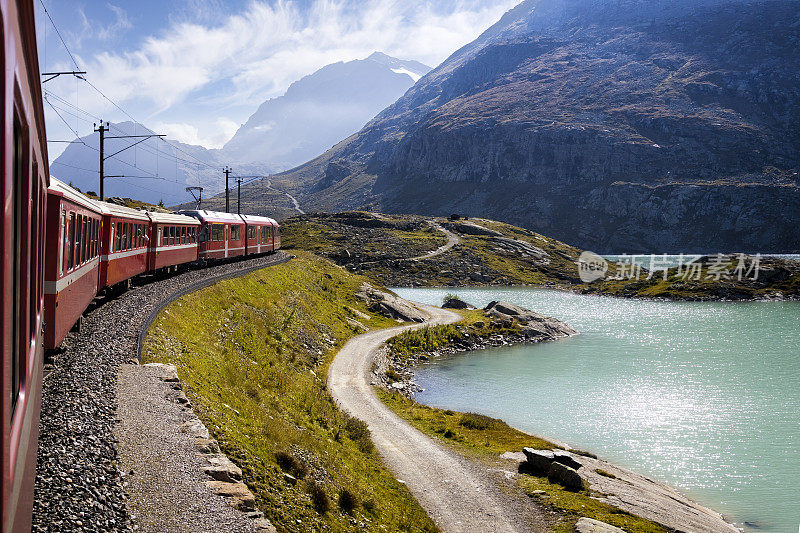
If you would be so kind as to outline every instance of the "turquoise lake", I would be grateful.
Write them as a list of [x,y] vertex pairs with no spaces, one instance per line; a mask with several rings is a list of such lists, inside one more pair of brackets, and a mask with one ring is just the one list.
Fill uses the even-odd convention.
[[423,403],[456,410],[478,412],[503,419],[519,429],[597,453],[600,457],[669,483],[697,501],[723,513],[727,519],[747,531],[796,532],[800,524],[800,302],[659,302],[579,295],[548,289],[393,289],[399,295],[418,302],[440,305],[446,293],[454,293],[480,308],[492,300],[506,300],[566,321],[581,333],[573,338],[535,345],[497,348],[452,356],[418,367],[416,382],[425,389],[416,398]]

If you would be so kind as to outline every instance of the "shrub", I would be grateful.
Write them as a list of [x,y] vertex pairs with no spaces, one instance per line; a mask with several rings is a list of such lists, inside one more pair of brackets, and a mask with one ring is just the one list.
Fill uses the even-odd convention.
[[366,422],[354,417],[347,413],[344,413],[345,421],[345,426],[344,428],[350,439],[357,443],[360,450],[364,453],[372,453],[374,450],[374,445],[371,439],[371,433]]
[[456,301],[460,302],[463,300],[456,294],[449,293],[444,296],[443,300],[443,304],[447,304],[447,302],[452,301]]
[[317,512],[320,514],[324,514],[330,510],[331,504],[330,500],[322,484],[314,480],[309,480],[306,484],[306,490],[310,496],[312,504]]
[[466,413],[461,416],[459,425],[468,429],[481,430],[496,428],[500,421],[496,419],[484,415],[473,413]]
[[340,489],[338,503],[340,510],[351,515],[358,506],[358,501],[356,496],[351,491],[346,488]]
[[283,471],[288,473],[299,479],[304,478],[307,474],[307,466],[301,461],[296,458],[291,454],[286,452],[277,452],[275,454],[276,462]]

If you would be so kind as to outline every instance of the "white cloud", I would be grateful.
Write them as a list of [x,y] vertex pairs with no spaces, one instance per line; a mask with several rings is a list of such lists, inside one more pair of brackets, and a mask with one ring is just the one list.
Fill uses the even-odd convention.
[[209,148],[221,148],[223,144],[232,137],[240,125],[224,116],[216,120],[214,124],[215,128],[210,131],[206,136],[201,135],[198,127],[187,123],[174,123],[158,122],[154,124],[156,130],[161,133],[165,134],[169,139],[173,139],[186,144],[199,145]]
[[[201,22],[172,21],[162,33],[144,38],[138,49],[125,51],[106,51],[91,55],[84,53],[81,58],[86,64],[90,79],[107,95],[130,111],[141,121],[158,119],[182,140],[194,139],[206,146],[218,146],[223,131],[233,134],[231,122],[222,127],[215,118],[223,113],[242,122],[265,99],[282,94],[290,83],[332,62],[363,58],[377,50],[402,59],[415,59],[434,67],[458,48],[471,41],[519,0],[451,0],[447,9],[429,0],[314,0],[304,9],[294,0],[253,0],[243,12],[227,16],[212,23],[205,18]],[[82,97],[80,104],[94,113],[109,116],[112,108],[100,99],[88,102]],[[117,25],[128,21],[122,10],[109,4],[117,16]],[[67,93],[60,95],[71,100],[75,94]]]

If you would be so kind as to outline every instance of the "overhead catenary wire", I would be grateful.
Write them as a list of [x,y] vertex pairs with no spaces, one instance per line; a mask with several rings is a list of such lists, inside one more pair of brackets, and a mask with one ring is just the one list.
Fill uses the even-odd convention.
[[[145,145],[138,146],[134,151],[134,164],[118,158],[112,158],[137,170],[147,172],[137,166],[136,155],[136,150],[141,149],[156,156],[156,174],[159,175],[159,157],[172,157],[175,162],[175,178],[178,174],[178,161],[183,162],[189,165],[194,165],[196,172],[194,177],[198,184],[201,184],[199,168],[200,164],[215,171],[218,167],[202,160],[162,137],[157,137],[172,148],[172,154],[159,150],[157,145],[153,147],[155,152]],[[84,81],[105,100],[127,117],[134,123],[134,130],[139,126],[147,129],[128,112],[108,96],[85,76],[76,76],[76,103],[79,93],[79,80]],[[74,66],[77,72],[82,70],[66,42],[43,0],[39,0],[40,4]],[[59,96],[49,91],[44,91],[47,95],[56,99],[63,104],[74,109],[77,113],[69,113],[77,120],[91,121],[79,115],[81,113],[89,117],[102,121],[102,119]],[[48,100],[49,105],[69,129],[76,137],[76,141],[88,147],[93,148],[84,142],[77,131],[78,127],[72,128],[60,112],[68,113],[64,109],[59,110]],[[164,181],[170,181],[184,186],[186,181],[171,180],[164,177]],[[191,160],[183,158],[177,156],[177,151],[192,159]],[[46,31],[45,34],[45,64],[47,59],[46,54]],[[151,179],[159,176],[146,176]]]

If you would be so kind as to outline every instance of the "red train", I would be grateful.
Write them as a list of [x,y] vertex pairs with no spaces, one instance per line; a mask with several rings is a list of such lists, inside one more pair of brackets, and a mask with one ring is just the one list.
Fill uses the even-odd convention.
[[3,348],[0,407],[0,459],[2,471],[0,481],[0,525],[3,533],[30,531],[36,463],[44,348],[56,348],[99,292],[124,286],[137,276],[170,271],[181,265],[273,252],[281,247],[279,225],[270,218],[197,211],[172,214],[140,211],[90,199],[49,175],[46,138],[33,5],[32,0],[0,0],[3,80],[2,89],[3,180],[0,195],[2,209],[0,277],[2,296],[1,334]]
[[2,24],[2,69],[4,76],[2,87],[3,182],[0,197],[2,212],[0,277],[2,285],[2,397],[0,401],[2,474],[0,520],[4,531],[27,531],[30,527],[41,393],[43,338],[45,214],[47,206],[48,160],[36,39],[33,3],[29,0],[0,0]]
[[182,211],[178,214],[143,211],[91,199],[51,176],[46,217],[47,234],[45,256],[45,308],[44,349],[56,348],[98,293],[106,289],[123,287],[138,276],[171,271],[182,265],[204,263],[209,261],[274,252],[280,248],[280,228],[272,218],[205,211]]

